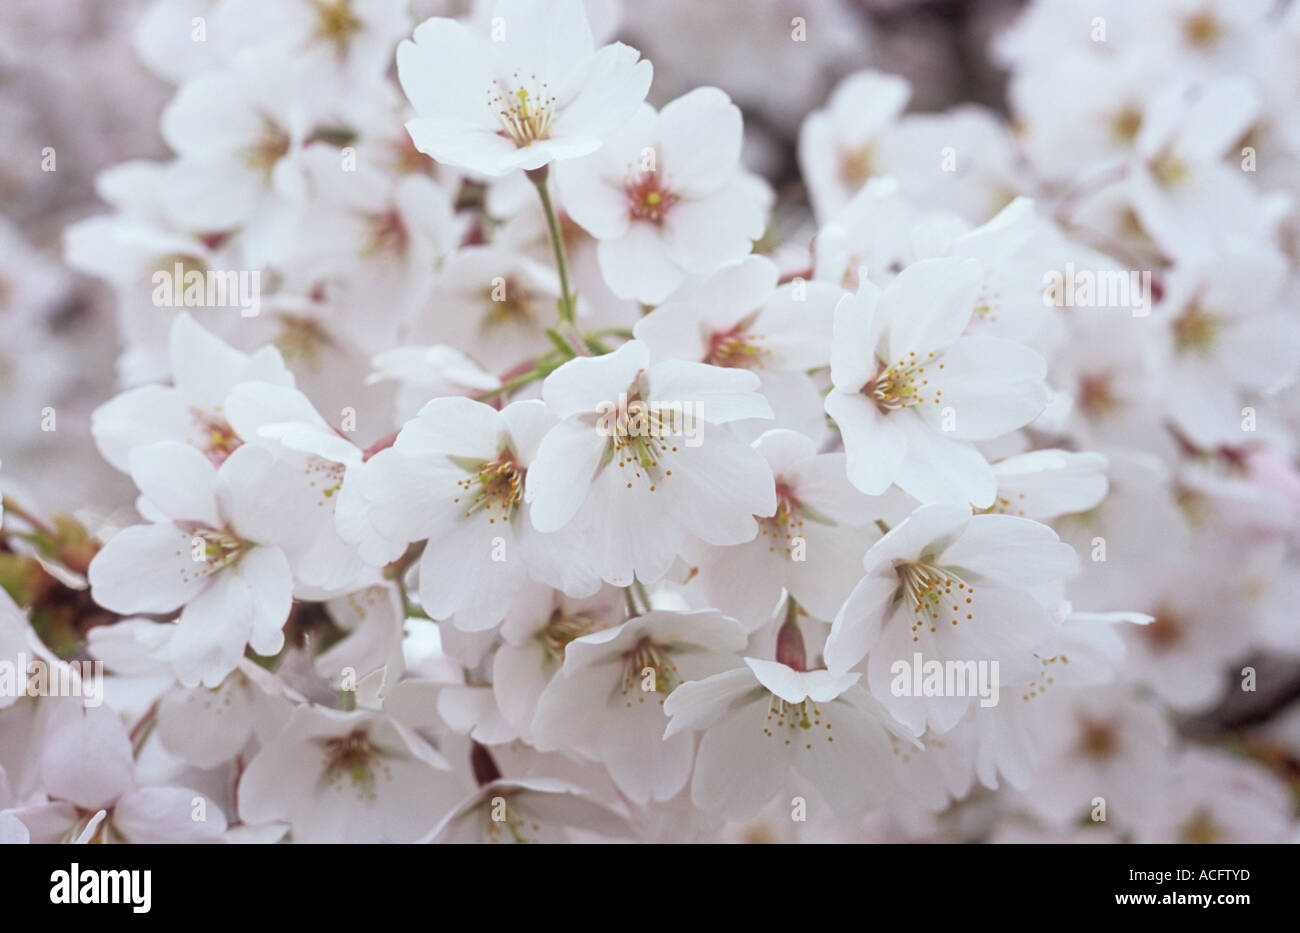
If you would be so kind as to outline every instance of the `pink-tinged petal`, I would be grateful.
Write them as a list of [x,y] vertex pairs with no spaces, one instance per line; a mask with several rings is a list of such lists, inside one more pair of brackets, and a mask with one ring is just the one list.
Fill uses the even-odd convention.
[[1047,405],[1049,393],[1045,383],[1047,363],[1037,351],[1012,341],[993,337],[969,336],[960,339],[941,355],[942,370],[930,369],[932,385],[942,391],[942,400],[936,404],[919,406],[928,421],[938,429],[951,414],[951,437],[964,440],[989,440],[1018,429],[1036,418]]
[[58,705],[48,721],[46,738],[41,751],[41,767],[46,793],[51,797],[91,810],[107,807],[134,785],[134,761],[130,739],[116,713],[107,707],[83,708],[80,702],[65,699],[57,701]]
[[677,687],[666,699],[663,710],[670,719],[663,736],[668,739],[684,731],[707,728],[721,718],[746,694],[758,695],[762,690],[750,670],[742,666],[700,680],[688,682]]
[[856,585],[835,619],[823,653],[828,668],[833,671],[846,671],[858,664],[872,648],[878,639],[893,609],[893,599],[899,588],[898,579],[891,572],[889,576],[873,575],[865,577]]
[[143,496],[164,515],[176,521],[192,521],[211,528],[219,527],[221,522],[215,490],[217,473],[208,458],[191,446],[175,442],[162,442],[134,449],[128,459],[132,478]]
[[702,197],[684,198],[669,209],[664,222],[663,239],[670,259],[686,271],[699,275],[706,275],[729,263],[738,262],[750,252],[752,242],[762,236],[765,223],[765,206],[751,185],[738,180]]
[[895,562],[911,562],[922,556],[938,555],[967,527],[972,517],[969,506],[950,504],[928,504],[918,508],[871,547],[864,559],[864,569],[868,574],[892,567]]
[[764,692],[759,699],[740,708],[709,729],[700,742],[691,791],[692,801],[701,808],[733,820],[747,819],[759,811],[785,784],[793,752],[783,741],[765,733],[770,695]]
[[836,702],[821,706],[822,725],[814,725],[802,748],[797,749],[794,762],[797,770],[813,784],[836,812],[843,815],[851,815],[888,796],[895,789],[891,776],[894,753],[887,733],[877,719],[843,702]]
[[[512,552],[519,549],[515,532],[502,521],[493,522],[484,510],[467,517],[460,516],[440,535],[430,539],[421,558],[419,588],[422,606],[429,615],[440,620],[457,613],[457,625],[464,630],[482,630],[494,626],[506,613],[526,574],[521,554]],[[498,548],[504,548],[504,560],[493,560],[494,553],[502,553]]]
[[742,137],[742,119],[740,111],[724,92],[714,87],[699,87],[664,106],[659,115],[660,167],[674,191],[693,197],[708,194],[730,181],[739,163]]
[[99,605],[119,613],[164,613],[172,611],[196,597],[207,584],[211,568],[207,563],[195,560],[193,534],[169,523],[128,527],[111,538],[92,560],[88,573],[92,596]]
[[681,401],[690,405],[695,417],[712,424],[720,424],[748,418],[772,418],[772,410],[768,401],[759,392],[760,381],[757,375],[747,370],[717,367],[702,363],[682,360],[667,360],[654,366],[649,372],[649,391],[652,403],[666,403]]
[[943,563],[963,567],[993,583],[1011,587],[1027,588],[1046,583],[1058,582],[1077,569],[1078,561],[1073,548],[1062,542],[1050,527],[1029,519],[1006,515],[975,515],[970,521],[965,530],[942,554]]
[[727,433],[725,429],[717,428],[701,437],[699,447],[681,443],[672,458],[673,475],[664,477],[656,486],[656,492],[671,496],[671,508],[678,520],[696,536],[713,545],[731,545],[750,540],[758,533],[754,516],[772,515],[776,509],[775,482],[766,461],[750,447]]
[[434,399],[426,404],[412,421],[405,424],[393,447],[410,457],[444,458],[448,456],[493,459],[499,454],[505,426],[498,411],[491,406],[465,397],[455,396]]
[[920,358],[949,346],[960,337],[972,315],[983,279],[983,268],[975,261],[949,257],[917,261],[904,269],[880,297],[879,313],[889,322],[889,364],[907,360],[912,352]]
[[564,79],[595,54],[596,46],[582,0],[554,0],[541,4],[527,0],[499,0],[492,7],[493,18],[498,20],[504,31],[494,36],[494,47],[499,50],[499,61],[511,63],[524,76],[536,75],[538,80],[548,82],[552,90],[563,100]]
[[529,509],[529,518],[534,528],[543,533],[555,532],[562,528],[573,518],[587,498],[591,485],[608,443],[593,426],[580,423],[564,422],[551,429],[542,440],[536,457],[528,469],[525,494]]
[[832,381],[837,390],[847,394],[855,394],[875,376],[878,368],[877,350],[884,321],[878,312],[881,290],[863,275],[856,294],[843,296],[836,304],[833,317],[833,338],[830,348],[830,361]]
[[595,413],[602,404],[617,404],[620,393],[627,391],[639,374],[648,370],[650,365],[649,352],[645,344],[635,340],[629,341],[610,353],[595,357],[581,357],[571,360],[558,368],[547,377],[542,386],[542,398],[560,418],[568,418],[582,414]]
[[399,82],[418,115],[428,118],[436,116],[487,129],[496,129],[496,118],[488,104],[489,91],[493,89],[492,56],[485,54],[485,43],[462,24],[448,18],[431,18],[417,27],[411,40],[402,41],[395,52]]
[[558,163],[555,174],[556,187],[562,198],[565,211],[572,220],[597,239],[616,239],[625,236],[631,222],[627,197],[620,178],[608,181],[593,171],[592,161],[599,156]]
[[844,444],[848,479],[856,488],[870,495],[880,495],[897,480],[907,454],[907,439],[899,424],[902,418],[882,414],[873,402],[860,394],[849,395],[833,390],[826,398],[825,409],[839,427]]
[[209,687],[217,687],[237,666],[247,644],[260,654],[273,655],[283,646],[282,630],[292,603],[292,578],[287,558],[278,548],[255,548],[241,558],[238,563],[217,575],[210,587],[187,605],[179,620],[177,632],[172,642],[173,660],[179,678],[187,687],[201,683]]
[[658,227],[646,221],[638,221],[631,224],[625,234],[617,239],[600,240],[597,247],[597,256],[601,272],[610,288],[618,297],[653,304],[661,302],[684,281],[685,274],[671,256]]
[[192,418],[182,394],[175,388],[150,384],[126,391],[96,409],[92,416],[91,430],[100,453],[115,467],[124,472],[129,471],[128,456],[135,447],[166,440],[181,440],[190,436],[192,428]]
[[217,803],[204,795],[185,788],[169,787],[150,787],[131,790],[119,800],[113,811],[113,826],[132,844],[162,844],[218,842],[228,826],[225,816]]
[[862,675],[852,672],[835,673],[829,670],[820,670],[801,672],[779,662],[746,657],[745,662],[761,684],[774,694],[787,702],[796,704],[808,699],[821,703],[830,702],[856,683]]
[[584,74],[576,95],[563,109],[557,118],[557,130],[565,134],[576,133],[599,140],[623,129],[632,120],[643,103],[652,81],[653,69],[650,61],[640,60],[638,51],[620,43],[613,43],[602,48],[597,52]]
[[250,169],[241,161],[224,157],[216,159],[183,158],[169,165],[166,183],[170,196],[168,204],[168,220],[187,229],[222,230],[238,227],[249,222],[266,203],[268,187],[262,175]]
[[905,411],[896,420],[906,441],[906,454],[895,482],[903,491],[924,503],[966,503],[981,509],[993,504],[997,487],[996,477],[982,454],[969,442],[958,440],[932,428],[919,417]]
[[208,156],[232,153],[255,142],[264,130],[263,119],[247,96],[243,81],[239,75],[228,71],[213,71],[195,77],[183,83],[175,96],[165,109],[161,118],[161,132],[168,145],[181,156]]

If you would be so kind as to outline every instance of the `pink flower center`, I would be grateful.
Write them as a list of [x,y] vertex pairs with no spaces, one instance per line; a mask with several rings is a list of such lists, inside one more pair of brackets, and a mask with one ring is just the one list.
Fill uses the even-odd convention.
[[672,193],[656,171],[644,171],[629,178],[625,184],[625,191],[629,213],[634,220],[644,220],[658,225],[662,224],[670,208],[679,200],[678,196]]

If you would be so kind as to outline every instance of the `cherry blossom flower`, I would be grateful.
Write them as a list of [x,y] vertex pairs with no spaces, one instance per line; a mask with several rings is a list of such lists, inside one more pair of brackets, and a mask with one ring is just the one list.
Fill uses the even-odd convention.
[[635,111],[649,89],[652,69],[632,48],[617,42],[597,49],[581,0],[542,3],[537,0],[498,0],[486,37],[455,20],[440,18],[426,20],[397,49],[397,67],[400,81],[418,116],[407,125],[417,148],[444,163],[494,177],[519,169],[538,169],[553,161],[585,156],[598,149]]

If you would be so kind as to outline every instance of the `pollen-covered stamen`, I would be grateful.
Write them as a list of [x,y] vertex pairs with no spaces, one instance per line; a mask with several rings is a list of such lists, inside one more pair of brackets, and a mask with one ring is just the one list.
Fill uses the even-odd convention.
[[364,796],[373,798],[377,771],[388,772],[380,750],[372,741],[366,729],[358,728],[345,735],[322,741],[325,769],[323,778],[326,784],[337,786],[348,782]]
[[1150,171],[1159,184],[1166,188],[1173,188],[1179,186],[1187,179],[1189,172],[1189,167],[1187,163],[1171,152],[1167,150],[1149,161],[1149,166]]
[[[320,371],[322,359],[326,351],[335,349],[336,343],[319,321],[305,316],[282,314],[277,317],[281,330],[272,341],[285,359],[297,361],[314,371]],[[323,292],[311,296],[313,300],[324,301],[325,296]]]
[[936,367],[941,371],[946,364],[935,361],[935,352],[929,352],[924,359],[918,357],[915,351],[910,351],[906,357],[891,365],[881,364],[878,373],[862,387],[861,392],[874,401],[878,409],[884,413],[929,402],[938,405],[943,391],[930,388],[927,367]]
[[378,254],[404,255],[409,241],[409,233],[401,216],[394,208],[383,212],[366,216],[369,238],[362,251],[363,257]]
[[345,52],[352,35],[363,27],[363,21],[353,14],[352,0],[312,0],[318,15],[315,38],[334,44],[337,52],[341,55]]
[[838,170],[841,181],[848,187],[855,190],[863,186],[872,176],[874,169],[874,152],[870,144],[864,144],[856,148],[842,151],[839,157]]
[[950,569],[922,561],[897,565],[896,572],[901,582],[903,598],[907,604],[913,619],[911,627],[914,641],[919,641],[919,633],[926,628],[934,634],[943,621],[956,627],[960,622],[974,619],[974,589]]
[[776,485],[777,508],[772,516],[758,517],[761,537],[770,537],[769,552],[775,552],[779,544],[787,554],[791,554],[795,538],[801,536],[804,523],[801,513],[800,503],[794,490],[784,482],[778,481]]
[[502,126],[501,134],[512,141],[518,148],[524,148],[535,142],[549,138],[551,132],[557,98],[552,95],[546,82],[539,82],[535,74],[529,75],[527,81],[521,78],[519,72],[515,72],[510,81],[494,80],[493,85],[488,91],[488,103]]
[[672,206],[678,201],[679,197],[670,190],[665,179],[656,171],[646,171],[630,172],[624,184],[624,188],[628,209],[632,219],[646,221],[658,225],[662,224]]
[[538,636],[548,655],[552,660],[558,663],[563,661],[567,645],[574,640],[596,630],[600,624],[595,619],[585,616],[570,616],[557,609],[546,626]]
[[1200,808],[1180,827],[1179,838],[1183,844],[1214,844],[1222,842],[1225,834],[1206,808]]
[[625,705],[631,707],[633,696],[640,703],[644,703],[647,695],[654,696],[661,706],[679,682],[678,671],[670,653],[645,636],[629,651],[624,655],[624,674],[621,684],[621,690],[626,699]]
[[342,486],[345,474],[344,464],[317,457],[313,457],[307,465],[305,471],[309,478],[308,485],[318,490],[320,494],[318,505],[322,507],[327,506],[337,494]]
[[678,450],[678,442],[684,435],[688,413],[683,405],[658,405],[647,403],[635,392],[627,403],[626,414],[621,413],[603,428],[609,437],[606,458],[624,473],[626,488],[632,489],[637,482],[647,482],[649,491],[654,492],[660,483],[672,476],[673,470],[665,465]]
[[480,462],[472,471],[470,475],[456,482],[463,492],[452,500],[465,507],[464,516],[469,517],[480,511],[487,515],[490,524],[495,524],[498,520],[509,523],[523,498],[525,469],[516,463],[510,454],[504,452],[496,460]]
[[1208,10],[1202,10],[1184,18],[1182,25],[1184,37],[1189,45],[1200,48],[1206,48],[1216,45],[1223,33],[1223,28],[1212,12]]
[[1129,104],[1116,113],[1115,113],[1110,122],[1111,135],[1118,142],[1127,144],[1135,140],[1141,127],[1143,116],[1141,110]]
[[1079,377],[1078,384],[1077,403],[1080,409],[1088,415],[1094,417],[1115,411],[1120,404],[1113,388],[1113,377],[1109,374],[1084,374]]
[[772,693],[769,700],[769,708],[763,728],[764,736],[782,741],[786,745],[801,746],[806,750],[811,750],[813,741],[823,740],[833,744],[832,724],[829,715],[824,712],[819,704],[809,699],[796,703],[790,703]]
[[277,163],[289,152],[292,143],[291,136],[268,119],[264,120],[262,132],[258,140],[244,150],[245,164],[251,169],[262,174],[268,181]]
[[486,300],[486,312],[482,319],[482,329],[489,330],[504,326],[516,326],[532,322],[536,317],[533,307],[539,295],[508,276],[487,289],[485,293]]
[[971,324],[988,323],[997,322],[1001,308],[1001,293],[984,282],[981,287],[980,293],[972,312]]
[[1026,493],[1017,493],[1013,499],[1010,495],[999,495],[991,506],[983,510],[983,514],[1002,514],[1018,516],[1025,516]]
[[214,465],[219,467],[243,443],[229,424],[220,414],[202,411],[192,407],[189,414],[198,430],[199,438],[197,446]]
[[485,798],[481,807],[481,811],[486,821],[486,840],[491,843],[531,844],[539,842],[540,825],[518,812],[514,802],[516,795],[503,792]]
[[1085,757],[1103,761],[1113,757],[1120,751],[1120,745],[1115,724],[1109,721],[1084,718],[1078,724],[1078,752]]
[[1176,349],[1182,353],[1194,352],[1203,355],[1208,355],[1218,338],[1222,325],[1221,317],[1210,312],[1198,302],[1192,302],[1172,323],[1173,337]]
[[749,332],[741,325],[726,331],[718,331],[711,335],[703,362],[720,367],[752,369],[762,367],[764,359],[770,352],[763,347],[764,336]]
[[253,545],[225,529],[216,529],[183,523],[181,527],[190,532],[192,540],[190,556],[192,560],[182,564],[180,572],[183,580],[187,583],[195,579],[211,576],[221,570],[236,563]]
[[1151,650],[1156,653],[1162,653],[1173,649],[1183,641],[1186,635],[1186,624],[1182,617],[1166,609],[1162,608],[1154,612],[1152,621],[1140,629],[1140,633]]

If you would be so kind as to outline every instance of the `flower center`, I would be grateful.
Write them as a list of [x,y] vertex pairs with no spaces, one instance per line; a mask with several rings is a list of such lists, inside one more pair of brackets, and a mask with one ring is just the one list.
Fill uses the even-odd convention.
[[369,235],[369,240],[362,252],[363,256],[385,253],[401,255],[405,252],[409,237],[406,226],[401,217],[394,208],[381,213],[366,217]]
[[1099,760],[1105,760],[1114,756],[1119,750],[1119,742],[1114,726],[1111,722],[1086,719],[1079,724],[1079,750],[1084,756]]
[[1078,398],[1078,405],[1087,415],[1096,416],[1114,411],[1120,403],[1113,390],[1111,376],[1103,374],[1092,374],[1079,377]]
[[1144,626],[1140,630],[1150,648],[1158,653],[1170,650],[1177,645],[1184,639],[1185,631],[1185,624],[1179,617],[1167,611],[1158,611],[1153,614],[1154,618],[1151,622]]
[[1220,25],[1212,13],[1207,10],[1193,14],[1183,20],[1183,33],[1186,40],[1190,45],[1201,48],[1206,48],[1215,44],[1223,32]]
[[715,332],[711,337],[703,362],[716,366],[731,368],[758,368],[762,366],[763,356],[768,353],[761,345],[764,336],[748,333],[742,327],[738,326],[730,330]]
[[855,190],[862,187],[872,176],[873,170],[874,154],[870,144],[864,144],[855,149],[845,151],[841,153],[839,161],[839,173],[841,181],[848,187]]
[[315,37],[333,43],[342,54],[353,33],[361,29],[364,23],[351,10],[351,0],[313,0],[318,16]]
[[1180,837],[1183,844],[1214,844],[1220,842],[1223,837],[1223,833],[1208,811],[1201,807],[1181,828]]
[[226,420],[219,415],[191,408],[190,415],[202,436],[199,448],[215,466],[220,466],[243,443]]
[[480,462],[472,474],[456,482],[463,492],[452,500],[457,503],[468,497],[465,518],[481,511],[487,514],[489,523],[493,524],[499,519],[503,522],[509,522],[522,499],[526,471],[507,454],[502,454],[496,461]]
[[1142,123],[1142,112],[1134,106],[1130,105],[1123,108],[1115,114],[1111,121],[1110,127],[1112,135],[1116,141],[1126,144],[1132,142],[1136,139]]
[[[334,340],[319,322],[308,317],[295,315],[282,314],[277,317],[281,329],[272,342],[287,360],[299,360],[314,371],[320,371],[321,355],[334,346]],[[313,295],[314,300],[325,300],[323,293],[320,297]]]
[[194,549],[191,555],[194,559],[181,570],[182,579],[187,583],[196,578],[212,576],[221,570],[236,563],[252,544],[225,530],[193,526],[186,526],[182,523],[182,527],[189,527]]
[[1172,323],[1175,346],[1182,353],[1195,352],[1205,356],[1213,346],[1220,332],[1222,322],[1220,317],[1207,311],[1198,303],[1193,303]]
[[[623,695],[638,694],[638,703],[645,703],[645,693],[655,693],[661,705],[678,683],[677,669],[670,655],[647,637],[641,639],[634,648],[625,654],[625,665],[622,689]],[[632,704],[630,696],[625,703],[629,708]]]
[[325,779],[328,784],[338,785],[347,780],[366,795],[373,797],[375,778],[374,764],[379,752],[364,729],[357,729],[345,735],[324,741]]
[[[882,414],[931,401],[936,405],[940,403],[941,390],[933,390],[933,396],[926,397],[928,380],[925,376],[927,363],[931,363],[935,354],[930,352],[926,360],[917,360],[915,351],[910,351],[908,357],[888,366],[882,365],[877,375],[862,387],[861,392],[873,400]],[[938,369],[944,369],[944,363],[938,363]]]
[[595,619],[584,616],[570,616],[563,614],[560,610],[556,610],[544,630],[540,633],[539,637],[549,657],[558,664],[563,661],[567,645],[572,641],[595,630],[599,627]]
[[484,801],[483,812],[486,817],[486,840],[491,843],[504,843],[525,844],[538,842],[536,835],[541,831],[538,823],[528,821],[523,815],[517,815],[516,808],[511,805],[514,795],[496,795],[503,799],[488,798]]
[[968,585],[952,571],[926,562],[899,564],[895,570],[900,579],[904,598],[909,602],[913,620],[911,628],[914,641],[919,641],[919,631],[928,626],[930,633],[935,633],[942,617],[950,617],[951,625],[956,626],[963,619],[972,621],[974,588]]
[[[806,750],[811,750],[814,734],[812,730],[819,727],[823,728],[829,733],[833,727],[828,717],[824,715],[818,704],[810,700],[794,703],[790,703],[772,693],[769,700],[769,708],[763,730],[765,736],[776,739],[782,739],[786,746],[802,741]],[[833,737],[827,733],[824,740],[833,744]],[[779,733],[785,729],[784,737]]]
[[269,120],[265,120],[261,137],[244,151],[245,163],[252,170],[260,173],[269,181],[272,172],[279,160],[289,153],[292,138],[286,132]]
[[527,324],[533,319],[532,306],[535,295],[512,279],[507,278],[487,290],[488,310],[483,319],[484,328]]
[[679,200],[678,196],[670,191],[657,171],[643,171],[629,176],[625,184],[625,194],[630,215],[635,220],[647,221],[656,225],[662,224],[670,208]]
[[804,522],[801,516],[800,504],[793,489],[779,480],[776,485],[777,507],[773,516],[759,517],[760,536],[769,536],[773,539],[769,546],[769,552],[775,552],[778,542],[784,541],[784,549],[787,554],[792,553],[793,542],[795,538],[800,536]]
[[531,91],[521,79],[519,73],[515,71],[511,81],[494,80],[493,85],[488,91],[489,106],[495,112],[502,127],[501,134],[512,141],[518,148],[524,148],[535,142],[549,138],[557,99],[550,94],[547,82],[537,83],[536,75],[528,76],[533,85]]

